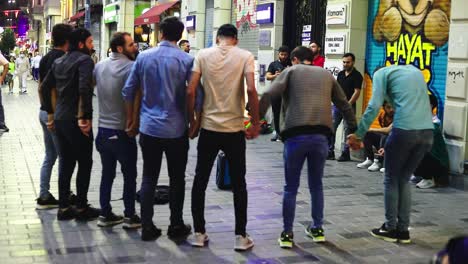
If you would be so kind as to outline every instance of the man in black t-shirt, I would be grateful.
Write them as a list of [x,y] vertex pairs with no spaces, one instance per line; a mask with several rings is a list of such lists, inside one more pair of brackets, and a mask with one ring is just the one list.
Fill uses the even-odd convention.
[[[355,113],[356,113],[356,102],[360,95],[363,78],[360,72],[354,68],[355,60],[355,55],[351,53],[346,53],[343,57],[343,69],[338,75],[337,80],[344,92]],[[335,149],[336,131],[339,125],[343,119],[342,113],[335,107],[333,107],[333,128],[334,134],[331,136],[328,159],[335,159],[334,147]],[[338,159],[339,162],[346,161],[350,161],[350,153],[348,145],[343,141],[342,147],[342,151],[341,155]],[[344,121],[344,128],[346,137],[354,131],[349,131],[347,124]]]
[[[42,98],[40,96],[41,106],[39,118],[43,131],[45,150],[46,155],[45,155],[40,174],[40,191],[39,196],[36,201],[37,203],[36,209],[49,209],[58,207],[58,202],[54,196],[49,192],[50,186],[50,180],[52,169],[56,161],[58,154],[57,149],[58,149],[56,136],[54,131],[48,129],[48,113],[44,109],[42,105]],[[58,24],[53,27],[52,33],[52,37],[54,48],[41,59],[39,68],[39,91],[41,86],[41,82],[45,79],[55,60],[64,55],[68,49],[68,44],[69,34],[73,29],[70,25],[64,24]],[[40,90],[38,94],[41,95]]]
[[[289,48],[286,46],[281,46],[278,50],[278,60],[276,60],[269,65],[266,75],[266,79],[273,82],[278,75],[286,68],[291,65],[289,58]],[[280,114],[281,108],[281,96],[273,97],[272,96],[271,100],[274,122],[274,128],[277,134],[270,141],[280,141],[279,134],[280,134],[279,123]]]

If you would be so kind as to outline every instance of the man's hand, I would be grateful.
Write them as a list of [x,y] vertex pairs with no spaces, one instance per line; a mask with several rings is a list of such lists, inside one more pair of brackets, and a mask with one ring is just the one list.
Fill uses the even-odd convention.
[[189,127],[189,137],[190,139],[194,139],[194,138],[198,137],[200,129],[201,122],[194,120],[190,122]]
[[384,148],[380,148],[377,153],[379,156],[384,156],[385,151]]
[[48,122],[46,124],[49,131],[53,131],[55,130],[54,121],[54,115],[52,114],[48,114]]
[[79,119],[78,121],[78,125],[81,131],[84,135],[89,137],[92,127],[92,120],[88,119]]
[[127,122],[125,131],[129,137],[136,137],[137,134],[138,136],[139,130],[139,122],[137,121],[132,120],[134,119],[128,119]]
[[245,138],[249,140],[257,138],[259,136],[260,132],[261,129],[260,124],[255,124],[257,125],[252,124],[245,132]]
[[349,134],[347,138],[347,143],[352,150],[358,150],[362,148],[363,148],[363,144],[361,140],[354,134]]

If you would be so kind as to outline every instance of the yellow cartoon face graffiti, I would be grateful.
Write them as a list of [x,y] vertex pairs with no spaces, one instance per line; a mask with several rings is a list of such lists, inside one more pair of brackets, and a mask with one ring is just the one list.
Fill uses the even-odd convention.
[[450,19],[450,0],[379,0],[379,8],[373,26],[373,35],[375,40],[379,42],[386,41],[392,42],[397,40],[400,35],[405,32],[412,35],[420,32],[432,43],[437,46],[442,46],[447,42],[448,38]]

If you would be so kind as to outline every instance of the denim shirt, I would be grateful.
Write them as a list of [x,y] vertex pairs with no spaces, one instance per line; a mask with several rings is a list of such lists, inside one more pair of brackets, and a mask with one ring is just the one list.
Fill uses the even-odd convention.
[[140,113],[140,125],[139,129],[141,133],[154,137],[163,138],[177,138],[184,135],[188,127],[188,121],[186,107],[186,89],[191,76],[194,58],[181,50],[175,45],[167,41],[162,41],[158,47],[140,53],[132,68],[122,93],[123,97],[125,101],[133,101],[137,90],[141,87],[143,94]]

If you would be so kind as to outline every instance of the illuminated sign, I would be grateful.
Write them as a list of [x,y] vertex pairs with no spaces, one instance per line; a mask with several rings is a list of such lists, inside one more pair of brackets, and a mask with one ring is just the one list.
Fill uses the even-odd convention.
[[188,31],[197,29],[196,28],[196,16],[187,16],[186,19],[186,30]]
[[272,3],[266,3],[268,4],[263,4],[257,5],[256,10],[256,17],[257,15],[256,22],[258,24],[269,24],[273,23],[274,13],[274,4]]

